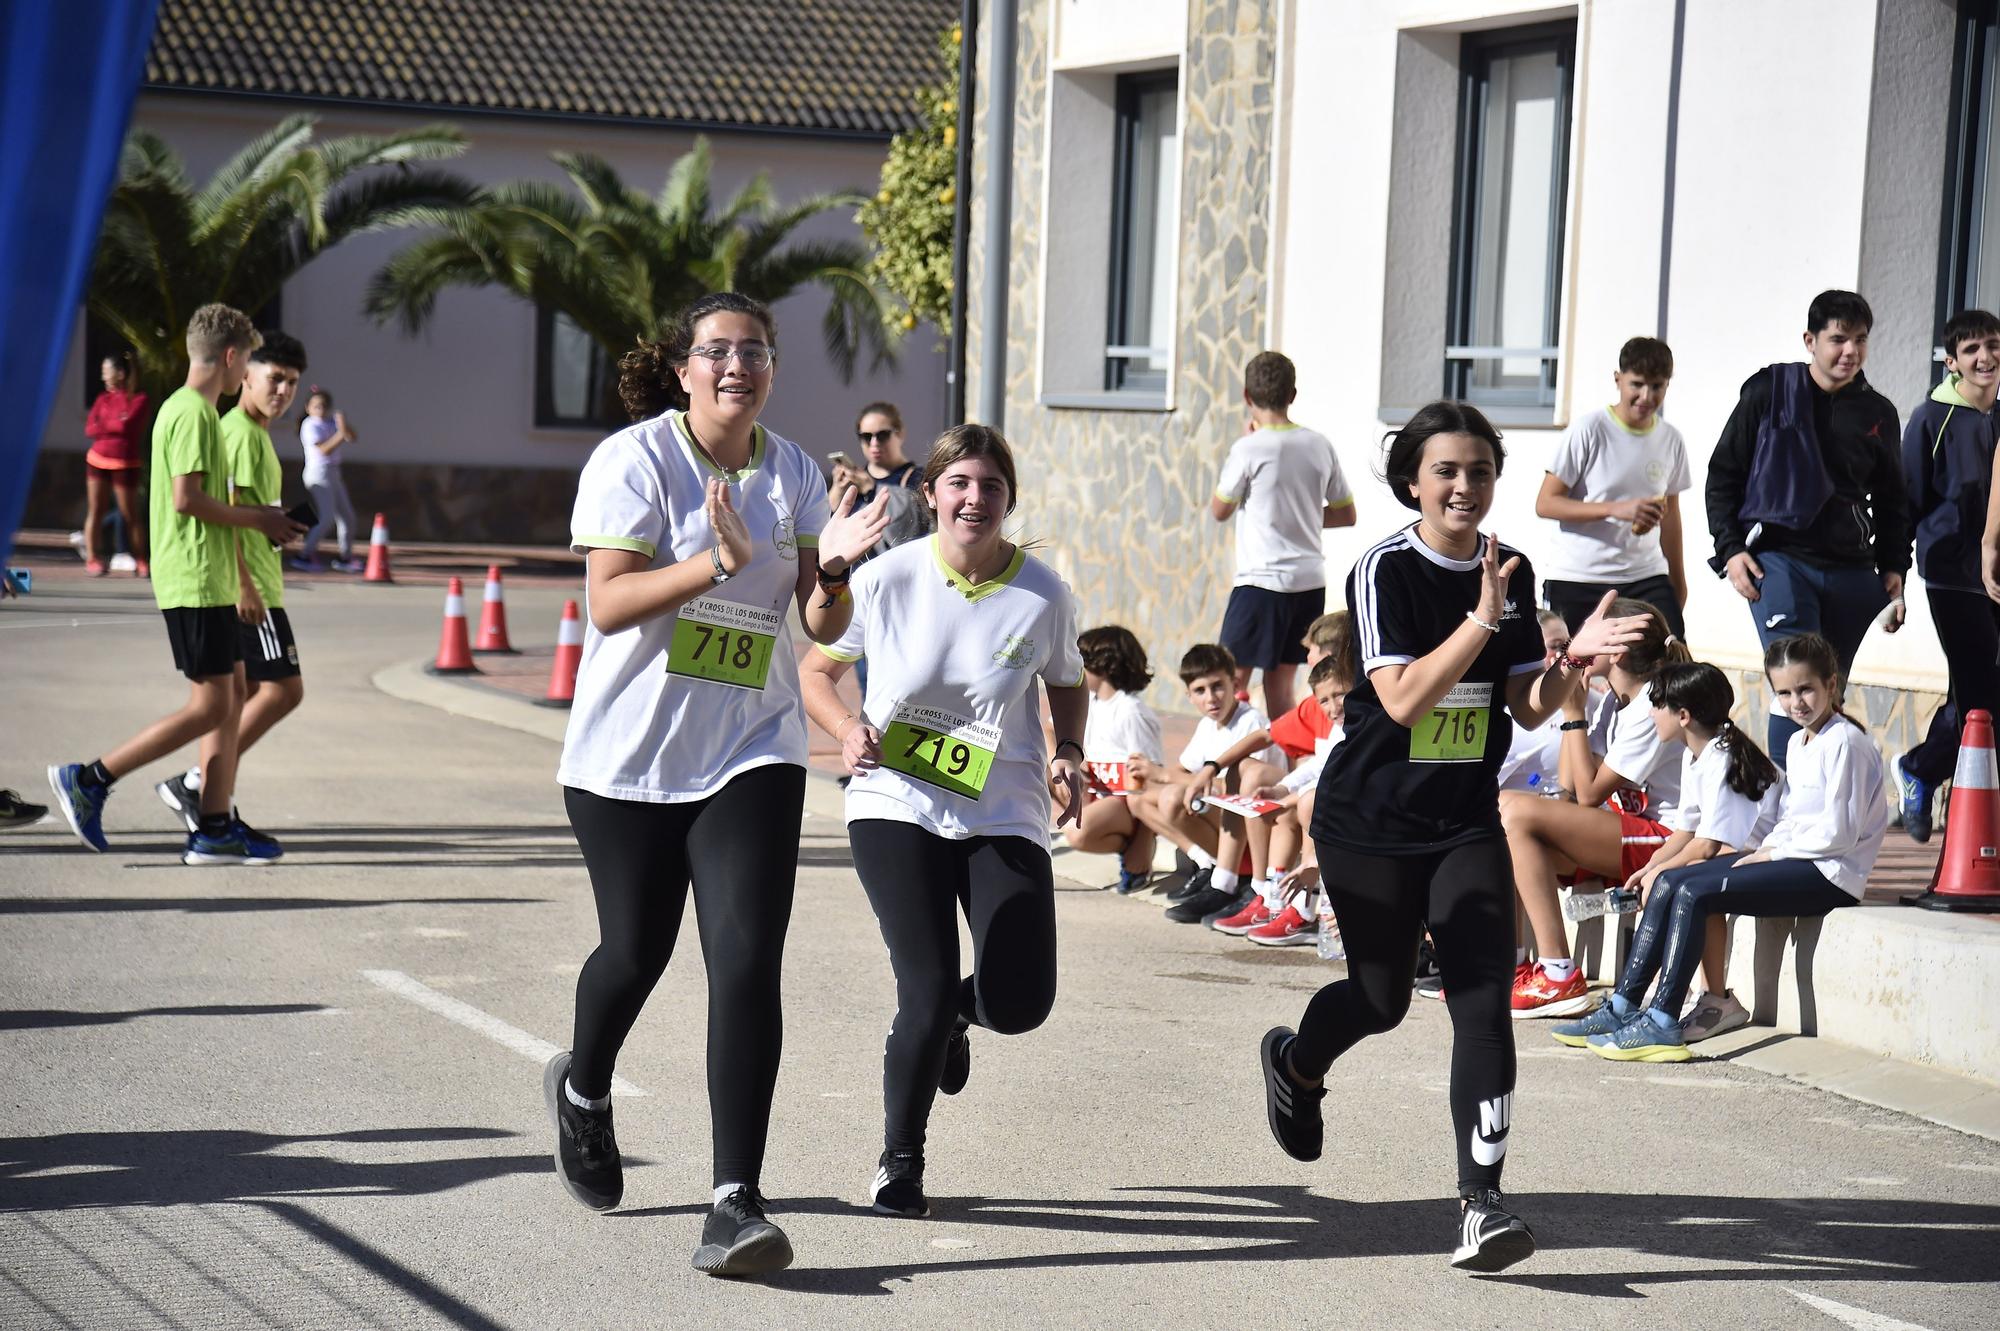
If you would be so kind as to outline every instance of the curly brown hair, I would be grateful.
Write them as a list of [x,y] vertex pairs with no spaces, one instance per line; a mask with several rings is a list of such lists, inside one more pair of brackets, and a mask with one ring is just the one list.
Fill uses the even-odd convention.
[[1120,625],[1105,625],[1086,630],[1078,637],[1078,646],[1085,670],[1104,679],[1120,692],[1137,692],[1147,687],[1153,678],[1144,649],[1132,631]]
[[685,366],[693,343],[694,330],[704,318],[717,313],[739,313],[758,320],[775,357],[777,346],[775,319],[765,304],[735,292],[718,292],[703,297],[686,307],[668,324],[660,340],[638,339],[636,347],[619,358],[618,394],[631,421],[649,420],[671,409],[685,410],[689,402],[675,371]]
[[1294,363],[1279,351],[1262,351],[1252,358],[1245,368],[1244,391],[1252,405],[1272,410],[1281,410],[1289,406],[1296,396],[1296,373]]

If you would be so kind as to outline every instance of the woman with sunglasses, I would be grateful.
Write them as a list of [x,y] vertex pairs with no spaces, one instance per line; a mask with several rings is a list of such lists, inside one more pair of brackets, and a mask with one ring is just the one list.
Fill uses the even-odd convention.
[[878,539],[887,520],[880,501],[857,511],[851,489],[831,506],[816,461],[757,422],[775,379],[775,325],[765,306],[732,292],[699,299],[665,333],[620,359],[620,396],[637,423],[602,442],[582,470],[573,517],[573,548],[586,555],[588,619],[573,707],[558,775],[595,897],[601,939],[578,975],[573,1048],[550,1060],[544,1080],[560,1179],[577,1202],[601,1212],[620,1203],[623,1180],[610,1103],[615,1057],[668,962],[691,894],[709,983],[707,1066],[712,1127],[714,1204],[693,1257],[695,1269],[722,1276],[762,1275],[790,1265],[790,1241],[767,1217],[759,1183],[781,1046],[780,970],[797,864],[807,745],[786,603],[795,601],[805,633],[821,644],[839,641],[852,615],[846,585],[853,562]]
[[904,424],[897,406],[885,401],[876,401],[862,408],[857,420],[856,433],[870,476],[879,482],[915,489],[920,487],[922,479],[921,469],[904,456]]

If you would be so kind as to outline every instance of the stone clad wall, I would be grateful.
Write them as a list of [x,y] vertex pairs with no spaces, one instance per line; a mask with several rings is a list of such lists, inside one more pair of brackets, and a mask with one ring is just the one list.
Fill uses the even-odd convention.
[[[1206,510],[1223,455],[1247,419],[1240,400],[1242,366],[1264,345],[1276,34],[1276,0],[1190,0],[1188,42],[1181,69],[1184,91],[1176,325],[1174,409],[1165,413],[1044,408],[1036,399],[1038,339],[1042,319],[1105,320],[1102,308],[1044,307],[1040,258],[1051,0],[1022,0],[1017,70],[1005,432],[1018,452],[1022,493],[1014,527],[1072,584],[1084,626],[1115,620],[1131,628],[1146,647],[1157,675],[1150,697],[1155,704],[1186,708],[1174,668],[1186,646],[1216,637],[1233,571],[1233,532],[1212,522]],[[976,146],[969,271],[968,404],[975,413],[980,395],[980,286],[986,258],[981,241],[986,197],[983,159]],[[988,82],[982,77],[975,133],[986,142]]]

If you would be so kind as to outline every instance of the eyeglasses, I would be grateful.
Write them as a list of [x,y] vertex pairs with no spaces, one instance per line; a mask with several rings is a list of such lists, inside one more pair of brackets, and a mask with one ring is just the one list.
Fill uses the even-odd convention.
[[857,431],[857,439],[864,445],[872,442],[885,445],[890,441],[897,432],[894,428],[889,428],[871,432],[867,431]]
[[755,342],[738,346],[714,345],[694,348],[689,351],[690,357],[707,361],[714,372],[721,374],[732,357],[745,372],[758,373],[768,369],[774,361],[774,352],[768,347]]

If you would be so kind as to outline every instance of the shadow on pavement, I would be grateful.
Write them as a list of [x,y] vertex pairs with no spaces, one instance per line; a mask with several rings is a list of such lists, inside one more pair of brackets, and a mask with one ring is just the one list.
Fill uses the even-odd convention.
[[139,897],[94,897],[90,898],[0,898],[0,916],[47,914],[144,912],[179,912],[193,914],[357,908],[398,905],[464,905],[547,904],[547,899],[512,897],[420,897],[373,899],[348,899],[293,897],[193,898]]
[[282,1202],[259,1201],[254,1204],[292,1224],[304,1234],[396,1288],[411,1299],[463,1331],[504,1331],[503,1324],[492,1320],[422,1276],[346,1230],[300,1206]]
[[251,1004],[247,1005],[212,1005],[159,1007],[128,1011],[0,1010],[0,1030],[23,1030],[120,1024],[140,1018],[170,1016],[229,1017],[315,1013],[328,1010],[321,1004]]
[[[1537,1230],[1539,1254],[1517,1270],[1490,1278],[1560,1293],[1623,1299],[1644,1297],[1643,1287],[1691,1281],[1794,1279],[1979,1283],[1990,1280],[2000,1206],[1855,1198],[1778,1198],[1564,1193],[1508,1195]],[[1456,1234],[1455,1205],[1446,1199],[1354,1203],[1322,1197],[1300,1187],[1167,1187],[1126,1190],[1103,1200],[932,1197],[934,1214],[945,1223],[1043,1230],[1057,1247],[1069,1233],[1145,1240],[1147,1247],[820,1269],[798,1268],[767,1278],[774,1287],[821,1294],[886,1295],[897,1282],[945,1273],[1218,1262],[1418,1256],[1443,1262]],[[867,1210],[840,1198],[805,1198],[774,1201],[773,1215],[782,1225],[787,1215],[868,1216]],[[1594,1271],[1582,1274],[1537,1273],[1536,1265],[1575,1265],[1565,1250],[1588,1250]],[[706,1207],[688,1206],[612,1213],[624,1217],[703,1214]],[[1688,1263],[1685,1269],[1659,1269],[1660,1258]],[[1630,1255],[1645,1258],[1639,1269],[1619,1269]],[[883,1218],[882,1224],[922,1224]]]
[[515,1133],[483,1126],[372,1130],[297,1136],[230,1130],[137,1131],[0,1138],[0,1213],[61,1211],[80,1207],[175,1206],[329,1194],[409,1196],[431,1194],[510,1175],[550,1172],[548,1152],[455,1158],[360,1162],[299,1153],[292,1149],[320,1142],[349,1144],[484,1141],[515,1137]]

